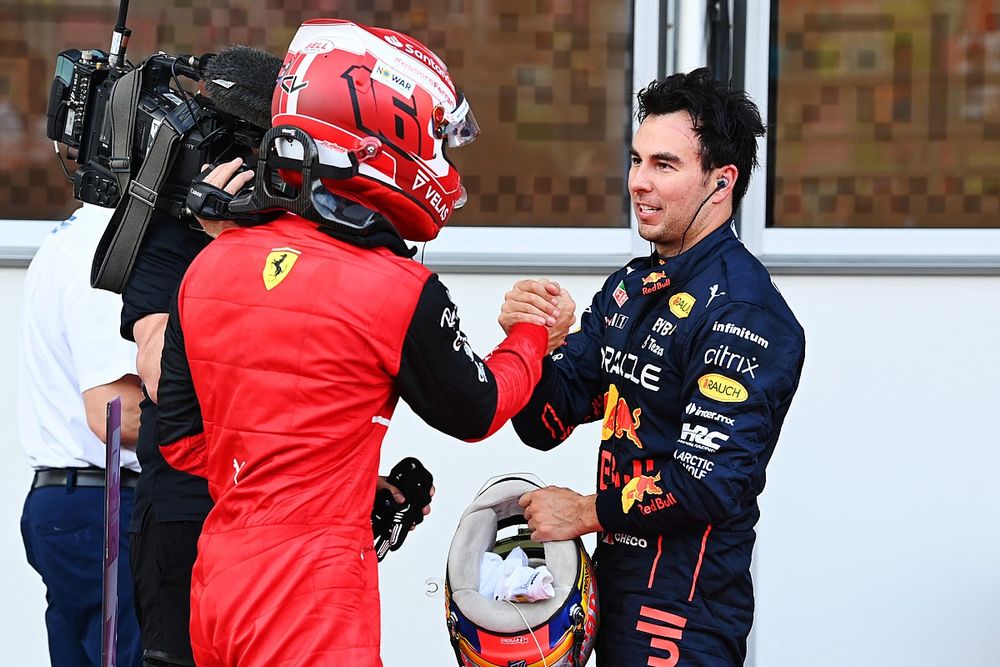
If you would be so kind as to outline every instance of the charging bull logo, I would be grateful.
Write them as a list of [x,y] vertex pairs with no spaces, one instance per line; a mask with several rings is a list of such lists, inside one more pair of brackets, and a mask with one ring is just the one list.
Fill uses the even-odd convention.
[[657,484],[660,480],[660,473],[658,472],[655,477],[640,475],[630,480],[622,489],[622,505],[623,513],[627,514],[634,504],[643,502],[645,498],[646,494],[653,495],[662,495],[663,491]]
[[637,434],[637,430],[640,425],[641,408],[630,410],[628,404],[624,398],[620,397],[616,385],[611,384],[605,395],[605,409],[602,427],[602,441],[606,441],[612,437],[620,438],[625,436],[641,450],[643,446]]
[[269,253],[265,261],[262,275],[265,288],[269,291],[282,282],[291,271],[301,252],[290,248],[278,248]]
[[670,285],[670,280],[664,272],[653,272],[643,278],[642,279],[642,294],[646,295],[667,287]]

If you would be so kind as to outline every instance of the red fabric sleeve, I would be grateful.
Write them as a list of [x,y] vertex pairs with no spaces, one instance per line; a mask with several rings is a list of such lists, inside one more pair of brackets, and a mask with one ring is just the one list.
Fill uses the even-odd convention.
[[169,465],[174,468],[188,473],[207,478],[208,464],[206,441],[204,432],[183,437],[167,445],[161,446],[161,452]]
[[506,339],[498,345],[485,360],[496,381],[497,387],[497,399],[494,417],[485,435],[472,441],[483,439],[494,433],[525,406],[541,376],[542,368],[542,359],[546,352],[548,341],[547,329],[540,325],[524,323],[514,324]]

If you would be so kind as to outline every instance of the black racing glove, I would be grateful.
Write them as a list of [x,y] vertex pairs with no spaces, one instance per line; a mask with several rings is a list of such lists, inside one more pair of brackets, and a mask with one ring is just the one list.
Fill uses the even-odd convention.
[[388,489],[379,489],[376,495],[371,517],[374,540],[374,549],[380,562],[390,550],[395,551],[400,547],[411,528],[423,521],[423,508],[431,502],[430,492],[433,482],[433,477],[416,458],[408,457],[395,464],[386,481],[398,488],[406,498],[403,504],[397,503]]

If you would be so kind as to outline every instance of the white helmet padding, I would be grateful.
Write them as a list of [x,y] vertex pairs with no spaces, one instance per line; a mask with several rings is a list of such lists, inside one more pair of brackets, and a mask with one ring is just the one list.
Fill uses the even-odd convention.
[[532,627],[545,622],[565,604],[579,578],[580,557],[577,543],[572,540],[549,542],[543,544],[546,565],[553,577],[554,598],[514,607],[510,602],[488,599],[479,593],[480,566],[483,554],[494,549],[498,528],[506,519],[521,519],[515,523],[525,523],[522,510],[517,503],[521,495],[544,486],[534,475],[518,473],[491,478],[461,517],[449,551],[447,567],[447,576],[452,598],[469,620],[484,628],[497,633],[509,633],[523,631],[526,623]]

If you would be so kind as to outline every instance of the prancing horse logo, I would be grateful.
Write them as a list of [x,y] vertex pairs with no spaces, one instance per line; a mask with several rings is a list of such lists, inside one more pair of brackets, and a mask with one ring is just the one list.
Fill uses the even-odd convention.
[[273,249],[266,258],[262,274],[265,288],[269,291],[278,285],[288,276],[295,264],[301,252],[288,247]]

